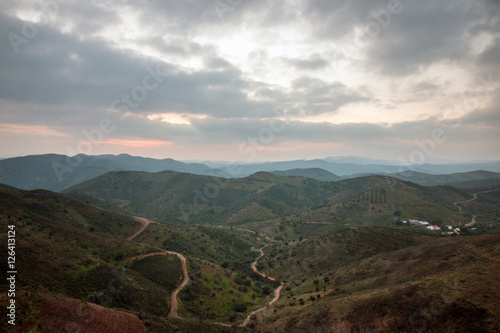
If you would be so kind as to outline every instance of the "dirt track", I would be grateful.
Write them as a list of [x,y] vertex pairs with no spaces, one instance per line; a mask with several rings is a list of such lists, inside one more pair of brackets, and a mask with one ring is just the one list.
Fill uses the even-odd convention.
[[[179,253],[171,251],[158,251],[145,254],[139,255],[129,258],[129,262],[131,263],[136,260],[141,260],[147,257],[158,255],[175,255],[180,259],[183,273],[183,278],[181,283],[174,291],[171,296],[171,307],[169,317],[179,318],[178,313],[178,307],[177,296],[179,292],[183,289],[188,282],[189,278],[187,270],[186,258]],[[131,240],[137,236],[145,230],[150,223],[159,223],[145,218],[139,217],[134,216],[133,218],[137,221],[141,223],[141,227],[137,229],[134,233],[126,239]]]
[[154,223],[158,224],[158,222],[150,220],[145,218],[134,216],[132,217],[141,224],[141,225],[133,234],[128,237],[127,236],[127,240],[132,240],[145,230],[150,223]]
[[180,254],[175,252],[167,251],[168,254],[175,254],[180,259],[183,272],[183,279],[180,285],[176,288],[172,294],[171,299],[171,309],[169,315],[171,317],[175,318],[179,318],[178,313],[178,306],[177,297],[178,293],[183,289],[188,282],[189,281],[189,277],[187,271],[187,266],[185,257]]
[[135,256],[130,258],[129,264],[134,261],[143,259],[151,256],[162,255],[176,255],[180,260],[183,273],[183,278],[181,283],[174,291],[171,296],[171,308],[169,313],[169,317],[179,318],[178,313],[178,307],[177,296],[179,292],[183,289],[188,282],[189,278],[187,270],[187,266],[185,257],[180,254],[176,252],[168,251],[155,251],[157,252],[152,252],[145,254]]
[[[462,204],[462,205],[468,202],[471,202],[477,199],[477,197],[479,194],[488,193],[496,191],[499,191],[500,189],[494,189],[492,190],[484,191],[475,193],[473,194],[473,198],[466,200],[462,201],[454,202],[454,206],[455,206],[458,208],[459,212],[462,212],[462,207],[457,204]],[[476,222],[476,215],[473,215],[470,223],[465,224],[465,227],[469,227],[475,224]]]
[[[251,319],[251,316],[268,308],[275,302],[279,299],[281,291],[284,286],[284,282],[281,282],[280,286],[275,290],[274,294],[274,298],[266,305],[265,306],[258,309],[249,314],[245,320],[240,326],[242,327],[247,326]],[[256,267],[258,260],[264,256],[263,248],[265,248],[267,245],[258,250],[260,251],[260,255],[251,265],[252,270],[262,276],[272,281],[276,281],[276,278],[259,271]]]
[[[176,318],[180,318],[178,315],[178,308],[177,295],[185,286],[189,282],[189,278],[187,270],[186,258],[177,252],[167,251],[158,251],[140,255],[129,258],[129,264],[136,260],[141,260],[147,257],[158,255],[175,255],[180,259],[183,273],[183,278],[181,283],[174,291],[171,296],[171,307],[169,317]],[[240,326],[242,327],[248,324],[251,316],[269,307],[279,299],[284,284],[282,281],[280,285],[275,291],[273,299],[265,306],[258,309],[249,314],[245,320]],[[150,223],[159,223],[154,221],[139,217],[134,217],[137,221],[141,223],[141,227],[135,231],[132,235],[127,238],[129,240],[133,239],[145,230]],[[251,265],[253,271],[266,278],[272,281],[276,281],[276,278],[270,276],[264,273],[259,271],[256,267],[258,260],[264,256],[263,249],[265,246],[259,249],[260,255]],[[217,322],[215,324],[227,327],[232,326],[224,323]],[[241,229],[247,231],[256,232],[251,230]]]

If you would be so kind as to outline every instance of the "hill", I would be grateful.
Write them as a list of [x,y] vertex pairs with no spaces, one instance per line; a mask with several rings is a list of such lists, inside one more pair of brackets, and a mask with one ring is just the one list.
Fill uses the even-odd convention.
[[343,190],[336,196],[324,201],[321,206],[289,218],[288,222],[310,221],[381,225],[387,225],[393,218],[425,220],[439,225],[444,223],[448,224],[459,225],[469,221],[472,215],[459,214],[453,202],[468,198],[470,194],[449,186],[426,187],[392,178],[383,176],[368,176],[340,181],[335,183]]
[[[456,237],[444,237],[418,227],[398,226],[391,222],[391,227],[363,226],[362,221],[309,223],[305,214],[316,214],[329,207],[365,203],[382,205],[383,201],[404,204],[415,201],[427,208],[432,203],[445,210],[449,202],[465,197],[462,211],[497,206],[500,191],[485,192],[472,202],[469,194],[448,186],[429,188],[387,177],[367,177],[337,182],[323,182],[307,178],[283,177],[265,173],[258,173],[246,178],[227,180],[227,202],[242,199],[233,192],[239,190],[242,197],[260,200],[276,200],[275,207],[305,204],[306,209],[288,217],[301,220],[276,219],[246,223],[244,228],[216,226],[183,226],[152,222],[137,235],[139,224],[134,218],[92,207],[61,194],[42,190],[24,191],[0,184],[0,225],[6,231],[8,225],[15,225],[17,254],[16,261],[17,277],[16,286],[20,301],[17,311],[19,325],[7,332],[78,330],[123,331],[125,326],[149,332],[237,332],[253,330],[265,332],[366,331],[419,331],[441,332],[443,327],[456,332],[494,332],[500,323],[500,291],[497,280],[500,269],[500,234],[467,235]],[[175,191],[217,181],[209,177],[167,171],[155,174],[140,172],[116,172],[104,175],[81,186],[92,186],[94,193],[120,194],[145,203],[141,196],[157,187],[160,193],[171,187],[170,198],[177,195]],[[182,254],[186,261],[187,284],[176,297],[180,319],[169,315],[174,303],[171,299],[185,273],[181,259],[172,253]],[[263,250],[263,257],[254,263],[257,272],[250,268],[258,255],[257,249]],[[403,216],[415,208],[401,206]],[[1,293],[0,301],[7,302],[7,293]],[[240,327],[246,318],[250,321],[247,327]],[[257,233],[245,228],[252,223]],[[326,205],[311,209],[313,203]],[[1,281],[0,287],[6,289],[6,281]],[[272,299],[277,299],[272,305],[266,306]],[[274,281],[258,273],[273,277]]]
[[210,174],[213,170],[202,164],[191,163],[187,164],[170,159],[158,160],[149,158],[135,157],[125,154],[116,156],[112,155],[90,156],[81,154],[71,157],[63,155],[47,154],[43,155],[33,155],[0,160],[0,183],[27,190],[38,189],[44,189],[54,191],[59,191],[68,187],[99,176],[108,172],[116,170],[128,170],[154,172],[169,170],[188,172],[196,174]]
[[392,174],[388,174],[388,176],[413,182],[425,186],[448,185],[460,188],[480,187],[481,184],[485,185],[490,184],[490,186],[500,182],[500,173],[496,173],[482,170],[472,171],[463,173],[459,173],[440,175],[435,175],[424,173],[411,171],[407,171],[400,173]]
[[[2,185],[0,189],[0,225],[5,231],[9,225],[15,226],[16,238],[16,293],[20,295],[16,321],[19,325],[8,332],[42,331],[57,331],[63,323],[78,327],[83,331],[95,330],[117,332],[121,329],[119,323],[111,321],[106,324],[106,319],[129,322],[130,327],[146,327],[153,332],[175,331],[175,327],[184,327],[188,330],[214,332],[228,331],[225,326],[207,323],[201,324],[194,319],[203,312],[205,317],[218,321],[242,320],[242,316],[264,303],[266,295],[262,293],[262,288],[271,288],[271,282],[259,276],[251,275],[250,264],[258,254],[252,251],[252,244],[262,246],[253,233],[226,230],[217,228],[194,228],[160,224],[150,225],[133,240],[129,240],[140,224],[132,217],[109,212],[83,204],[63,195],[44,190],[26,191]],[[177,256],[167,255],[166,251],[182,252],[188,259],[189,282],[182,295],[182,306],[179,311],[183,316],[194,320],[179,324],[175,318],[163,319],[171,310],[170,299],[182,276],[181,264]],[[210,309],[199,306],[205,300],[219,304]],[[6,291],[7,279],[0,282],[1,289]],[[7,293],[2,293],[0,297],[1,302],[7,302]],[[236,316],[234,308],[241,304],[241,312]],[[218,285],[218,290],[214,291],[214,280]],[[131,260],[138,257],[142,260]]]
[[266,254],[259,267],[287,282],[283,295],[277,303],[275,314],[264,313],[257,328],[280,332],[348,332],[357,331],[374,332],[378,331],[401,332],[423,331],[428,332],[494,332],[500,326],[500,289],[494,278],[500,273],[500,234],[468,237],[442,238],[389,228],[363,227],[346,229],[322,235],[313,239],[284,243],[273,243],[266,250]]
[[318,180],[327,181],[336,181],[341,179],[340,177],[335,175],[332,173],[322,169],[318,168],[311,168],[307,169],[294,169],[282,171],[271,171],[270,173],[277,175],[284,176],[303,177],[310,178]]
[[132,215],[138,215],[164,222],[179,224],[230,224],[234,225],[256,221],[274,220],[288,217],[292,220],[303,221],[371,223],[380,224],[392,223],[393,212],[403,209],[404,216],[445,221],[452,221],[468,218],[458,212],[452,202],[468,199],[470,195],[450,187],[428,188],[388,177],[376,176],[359,178],[333,182],[326,182],[308,178],[286,177],[260,172],[245,178],[227,179],[166,171],[159,173],[129,172],[112,172],[70,188],[63,192],[81,200],[85,198],[103,208],[117,207]]
[[81,199],[81,194],[101,201],[101,207],[105,208],[109,205],[121,208],[130,214],[143,216],[159,221],[178,224],[222,224],[231,223],[235,224],[247,221],[270,219],[307,209],[323,194],[319,189],[312,192],[303,184],[317,184],[324,183],[312,179],[283,177],[265,173],[258,173],[246,178],[236,179],[227,179],[166,171],[158,173],[132,172],[112,172],[67,189],[63,192]]

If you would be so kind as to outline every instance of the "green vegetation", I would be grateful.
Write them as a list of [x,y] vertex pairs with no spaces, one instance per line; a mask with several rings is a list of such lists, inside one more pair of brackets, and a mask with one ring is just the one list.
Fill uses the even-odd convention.
[[250,309],[254,309],[263,306],[267,295],[266,291],[273,287],[275,284],[259,275],[252,272],[248,269],[241,272],[235,272],[210,263],[197,260],[190,260],[188,269],[190,273],[190,284],[180,293],[180,299],[182,303],[181,315],[187,317],[193,317],[204,320],[218,321],[228,323],[234,323],[243,320],[244,316],[248,315]]
[[431,221],[440,219],[445,222],[457,224],[465,216],[458,213],[452,202],[468,198],[469,194],[448,186],[441,186],[430,188],[388,177],[376,176],[358,178],[333,182],[327,182],[298,177],[285,177],[262,172],[240,179],[226,179],[165,171],[155,174],[140,172],[113,172],[73,187],[65,191],[70,195],[79,199],[92,197],[94,203],[104,208],[110,205],[132,215],[138,215],[162,222],[178,224],[210,224],[237,225],[258,221],[280,219],[289,222],[323,222],[386,225],[390,224],[395,211],[402,211],[402,217],[427,219]]
[[[267,173],[258,173],[243,179],[222,180],[218,194],[191,215],[190,223],[186,225],[180,208],[193,200],[193,190],[206,188],[214,178],[171,172],[152,174],[140,172],[114,172],[76,186],[68,192],[71,197],[47,191],[24,191],[0,185],[0,225],[5,231],[10,224],[16,225],[17,267],[19,274],[16,286],[23,300],[18,307],[19,325],[11,332],[51,331],[55,305],[63,306],[68,298],[135,314],[150,332],[229,332],[254,330],[263,332],[284,331],[423,331],[438,332],[443,328],[459,332],[489,332],[500,326],[500,289],[498,285],[500,249],[500,191],[479,194],[475,200],[470,200],[475,193],[496,188],[463,191],[449,186],[425,187],[387,177],[375,176],[329,182],[300,177],[284,177]],[[450,236],[398,222],[405,219],[427,220],[434,224],[461,226],[461,236]],[[169,317],[172,293],[184,277],[178,256],[165,254],[165,250],[179,253],[186,257],[189,282],[177,295],[179,319]],[[160,222],[177,222],[185,225],[152,223],[132,240],[126,240],[140,225],[134,218],[118,212],[159,218]],[[267,279],[250,268],[262,247],[264,255],[256,264],[257,269],[276,280]],[[271,306],[267,306],[282,281],[281,297]],[[246,328],[238,327],[250,314],[257,309]],[[87,203],[103,207],[113,207],[114,213],[86,205]],[[4,292],[0,300],[7,300]]]

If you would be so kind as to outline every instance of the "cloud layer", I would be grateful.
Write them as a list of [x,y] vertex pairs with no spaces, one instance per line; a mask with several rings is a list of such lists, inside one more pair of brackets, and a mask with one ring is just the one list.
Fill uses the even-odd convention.
[[259,0],[225,1],[152,1],[88,2],[44,1],[45,7],[30,1],[0,1],[0,154],[6,156],[51,152],[66,153],[77,150],[88,137],[84,133],[96,133],[102,120],[109,119],[114,129],[92,145],[91,153],[132,153],[157,157],[170,157],[182,159],[245,160],[244,150],[250,147],[257,150],[255,160],[313,158],[331,155],[361,155],[395,160],[410,154],[438,130],[447,136],[427,159],[498,159],[500,95],[500,4],[495,1],[444,0],[421,3],[407,0],[371,1],[292,0],[267,2]]

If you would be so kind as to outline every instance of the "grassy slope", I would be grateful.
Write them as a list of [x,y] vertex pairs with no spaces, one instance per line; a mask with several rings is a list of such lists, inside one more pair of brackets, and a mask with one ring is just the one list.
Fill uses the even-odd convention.
[[389,225],[394,217],[394,211],[402,211],[402,218],[411,219],[427,220],[436,223],[460,224],[459,222],[470,221],[470,215],[459,214],[457,208],[453,206],[454,201],[469,199],[469,194],[448,186],[425,187],[412,183],[396,180],[392,178],[379,176],[373,176],[352,179],[334,183],[341,187],[342,192],[324,203],[322,207],[290,217],[287,221],[293,222],[308,221],[335,222],[354,224]]

